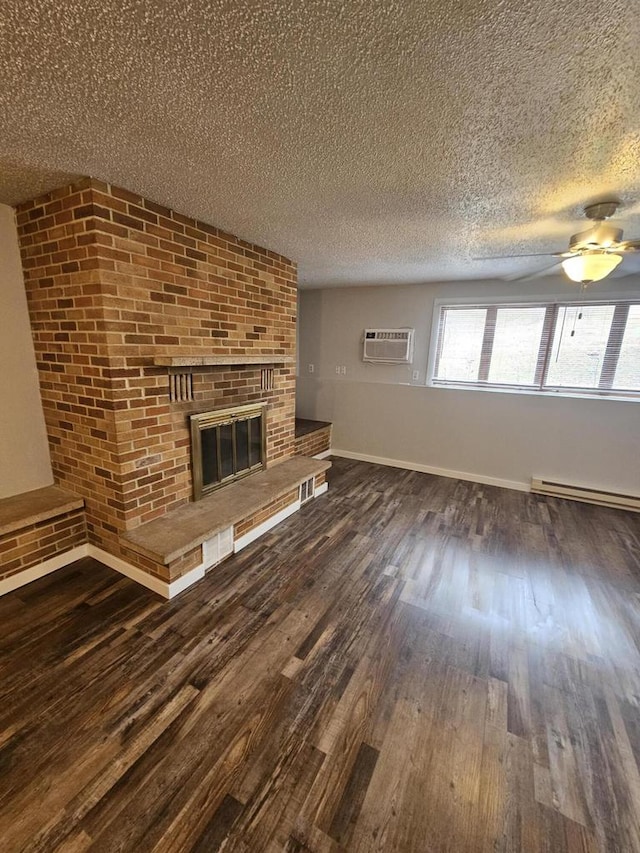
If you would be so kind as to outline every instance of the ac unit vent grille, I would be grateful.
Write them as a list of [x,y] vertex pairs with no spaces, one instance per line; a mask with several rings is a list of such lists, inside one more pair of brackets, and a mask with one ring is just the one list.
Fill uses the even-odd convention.
[[414,335],[414,329],[406,328],[402,329],[364,329],[363,361],[367,362],[388,363],[411,363],[413,359]]

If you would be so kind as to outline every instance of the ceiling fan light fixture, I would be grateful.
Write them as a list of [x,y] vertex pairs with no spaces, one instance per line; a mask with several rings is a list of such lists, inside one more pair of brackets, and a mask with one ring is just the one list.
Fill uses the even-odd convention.
[[603,279],[611,273],[622,260],[622,256],[611,253],[594,251],[573,256],[562,261],[562,266],[565,273],[571,280],[580,283],[589,283]]

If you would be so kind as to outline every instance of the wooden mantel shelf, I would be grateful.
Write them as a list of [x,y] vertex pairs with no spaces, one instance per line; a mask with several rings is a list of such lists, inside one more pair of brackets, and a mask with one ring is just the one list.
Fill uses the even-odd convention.
[[153,360],[154,366],[167,367],[201,367],[221,365],[276,365],[293,364],[295,360],[294,356],[271,355],[241,355],[179,356],[156,356]]

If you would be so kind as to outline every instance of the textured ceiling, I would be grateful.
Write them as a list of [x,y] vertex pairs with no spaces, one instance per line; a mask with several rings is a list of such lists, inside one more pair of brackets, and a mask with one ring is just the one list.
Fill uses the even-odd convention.
[[[570,234],[583,228],[579,213],[584,203],[613,195],[625,202],[618,218],[627,238],[640,236],[640,89],[637,58],[640,28],[636,5],[625,0],[505,0],[378,0],[239,0],[3,0],[0,17],[0,200],[12,204],[65,182],[68,175],[87,174],[108,180],[297,259],[303,285],[485,278],[539,269],[547,260],[473,261],[473,256],[565,248]],[[621,271],[639,269],[636,259],[627,257]]]

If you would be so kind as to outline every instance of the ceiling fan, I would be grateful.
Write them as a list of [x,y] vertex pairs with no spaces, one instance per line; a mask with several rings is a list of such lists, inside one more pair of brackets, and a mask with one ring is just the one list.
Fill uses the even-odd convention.
[[584,215],[594,223],[590,228],[571,236],[568,250],[559,252],[522,254],[509,256],[495,256],[481,259],[496,259],[514,257],[548,256],[564,259],[540,271],[541,274],[561,265],[566,275],[572,280],[580,283],[584,286],[604,278],[612,272],[623,261],[623,254],[640,251],[640,240],[623,240],[623,231],[604,221],[614,215],[619,205],[618,201],[607,201],[589,205],[584,208]]

